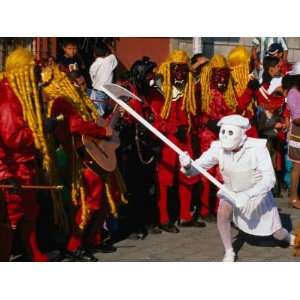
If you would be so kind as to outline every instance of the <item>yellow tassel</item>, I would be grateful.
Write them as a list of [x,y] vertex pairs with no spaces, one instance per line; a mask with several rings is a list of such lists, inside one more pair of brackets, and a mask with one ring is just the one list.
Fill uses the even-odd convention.
[[107,199],[111,210],[111,214],[115,217],[117,217],[118,214],[117,213],[116,206],[113,199],[110,189],[110,184],[107,182],[105,182],[105,186]]
[[128,201],[123,193],[121,193],[121,202],[124,204],[128,204]]

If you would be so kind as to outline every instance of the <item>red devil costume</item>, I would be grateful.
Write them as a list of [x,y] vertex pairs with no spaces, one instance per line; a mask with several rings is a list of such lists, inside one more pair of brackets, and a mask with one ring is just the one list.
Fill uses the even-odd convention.
[[[186,53],[182,51],[174,51],[167,60],[160,67],[158,72],[163,77],[162,85],[162,89],[165,100],[163,105],[160,110],[160,117],[155,120],[155,126],[182,150],[188,152],[191,157],[194,157],[194,151],[192,143],[192,137],[196,130],[194,122],[196,111],[196,105],[193,75],[189,72],[188,65],[189,60]],[[174,185],[176,179],[178,183],[178,191],[180,202],[180,220],[182,226],[191,226],[204,227],[205,223],[195,221],[192,217],[191,211],[192,187],[199,180],[196,178],[190,178],[179,172],[180,168],[178,160],[178,155],[171,149],[167,145],[163,144],[161,150],[160,158],[157,165],[157,170],[159,190],[159,200],[160,220],[161,228],[169,232],[179,232],[178,228],[170,222],[167,203],[168,203],[168,188]]]
[[[226,60],[222,55],[215,55],[208,64],[204,66],[200,74],[200,84],[196,88],[196,96],[201,106],[201,111],[199,106],[198,118],[199,128],[199,136],[200,148],[201,154],[209,149],[212,142],[218,139],[218,130],[217,123],[222,117],[234,113],[236,105],[232,83],[230,79],[230,70],[227,65]],[[202,185],[200,199],[200,209],[199,213],[200,217],[207,219],[216,214],[218,206],[218,199],[209,180],[200,174],[200,178]],[[222,180],[217,168],[213,168],[208,171],[220,180]]]
[[[35,165],[36,153],[32,131],[24,120],[23,116],[22,107],[18,98],[13,91],[6,78],[0,82],[0,107],[1,111],[0,118],[0,151],[1,155],[0,176],[1,183],[12,183],[26,185],[33,185],[36,179],[37,174],[37,170]],[[29,253],[33,261],[48,261],[47,255],[42,254],[38,247],[36,235],[36,220],[39,208],[37,202],[37,195],[35,190],[15,190],[8,189],[3,191],[3,195],[5,202],[7,217],[12,229],[18,229],[25,244],[27,252]],[[6,254],[10,253],[11,243],[8,239],[5,243],[0,245],[0,247],[7,247]]]
[[[110,136],[107,129],[99,126],[92,120],[91,115],[96,108],[88,107],[86,100],[81,97],[74,88],[63,73],[56,68],[54,68],[52,81],[44,89],[45,93],[50,99],[49,107],[51,107],[51,116],[55,117],[61,114],[64,116],[64,122],[59,122],[55,130],[55,135],[67,155],[70,159],[81,160],[83,164],[79,171],[82,175],[82,182],[85,193],[84,198],[76,213],[73,230],[67,245],[67,250],[77,259],[90,260],[94,261],[97,260],[93,255],[83,250],[83,246],[104,252],[111,252],[117,250],[113,247],[108,245],[103,245],[103,239],[102,235],[103,225],[109,214],[108,196],[108,193],[106,184],[102,177],[90,168],[88,166],[88,161],[81,157],[77,156],[74,145],[76,138],[80,139],[82,135],[85,135],[101,139]],[[70,89],[74,92],[72,100],[69,95]],[[116,186],[114,195],[119,195]],[[45,69],[44,73],[46,74],[52,69]],[[71,172],[74,172],[75,165],[73,163]],[[111,178],[111,184],[115,184],[114,178]],[[69,90],[63,88],[68,84]],[[58,93],[57,84],[60,84]],[[70,185],[75,184],[69,180]]]

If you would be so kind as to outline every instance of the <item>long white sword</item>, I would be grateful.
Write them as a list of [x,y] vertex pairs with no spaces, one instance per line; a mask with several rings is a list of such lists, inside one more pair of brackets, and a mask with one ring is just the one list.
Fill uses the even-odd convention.
[[[140,98],[126,89],[116,84],[104,84],[101,89],[104,92],[109,96],[120,106],[136,119],[138,121],[155,135],[172,149],[179,155],[185,155],[185,153],[176,145],[172,142],[158,130],[154,127],[142,117],[126,103],[120,99],[125,98],[134,98],[141,102],[144,102]],[[220,189],[223,191],[234,200],[235,198],[234,194],[223,185],[204,169],[198,165],[192,159],[192,166],[197,170]]]

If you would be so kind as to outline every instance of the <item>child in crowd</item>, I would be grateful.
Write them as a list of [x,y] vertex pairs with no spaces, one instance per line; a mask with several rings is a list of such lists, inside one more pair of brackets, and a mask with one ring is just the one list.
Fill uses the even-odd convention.
[[104,115],[109,109],[109,98],[101,89],[101,85],[108,83],[112,83],[114,78],[114,71],[118,64],[117,58],[113,53],[113,49],[109,46],[104,43],[99,43],[94,50],[95,61],[90,68],[90,78],[91,76],[93,90],[89,96],[94,101],[98,111],[100,115]]
[[78,52],[78,48],[76,42],[73,40],[69,40],[69,39],[64,41],[63,46],[64,55],[59,59],[58,64],[60,68],[60,70],[66,73],[68,73],[74,71],[78,71],[82,73],[85,68],[85,66],[81,58],[79,57]]

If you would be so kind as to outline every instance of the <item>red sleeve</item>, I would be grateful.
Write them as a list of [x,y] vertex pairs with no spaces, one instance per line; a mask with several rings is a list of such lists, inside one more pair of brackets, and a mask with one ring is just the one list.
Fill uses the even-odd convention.
[[59,97],[55,102],[52,109],[52,116],[56,116],[60,114],[63,114],[68,126],[70,133],[90,136],[100,138],[106,137],[106,129],[97,125],[96,123],[89,121],[84,121],[77,112],[76,113],[71,104],[67,101]]
[[[128,105],[134,110],[141,116],[143,116],[142,103],[136,99],[131,99],[128,101]],[[128,124],[133,124],[135,122],[135,118],[129,114],[129,113],[125,111],[125,112],[122,118],[123,118],[123,121]]]
[[283,112],[282,111],[282,116],[285,118],[290,118],[290,113],[287,107],[287,105],[284,105]]
[[238,104],[237,109],[238,113],[243,113],[246,109],[250,102],[253,97],[253,93],[254,94],[252,90],[248,88],[246,88],[244,92],[238,99]]
[[34,143],[33,135],[31,130],[25,122],[23,118],[22,108],[17,97],[13,93],[8,86],[1,89],[0,110],[0,134],[3,144],[7,147],[11,149],[18,150],[24,147],[33,147]]
[[163,133],[167,133],[171,130],[170,129],[168,125],[170,125],[168,121],[161,118],[160,114],[163,107],[164,102],[160,100],[162,99],[154,99],[154,98],[150,100],[151,111],[152,110],[154,118],[153,122],[153,126],[158,130]]
[[258,105],[263,107],[264,109],[271,110],[276,110],[280,108],[284,104],[285,100],[286,99],[282,96],[277,96],[267,95],[268,97],[268,99],[267,99],[263,96],[259,90],[256,93]]

